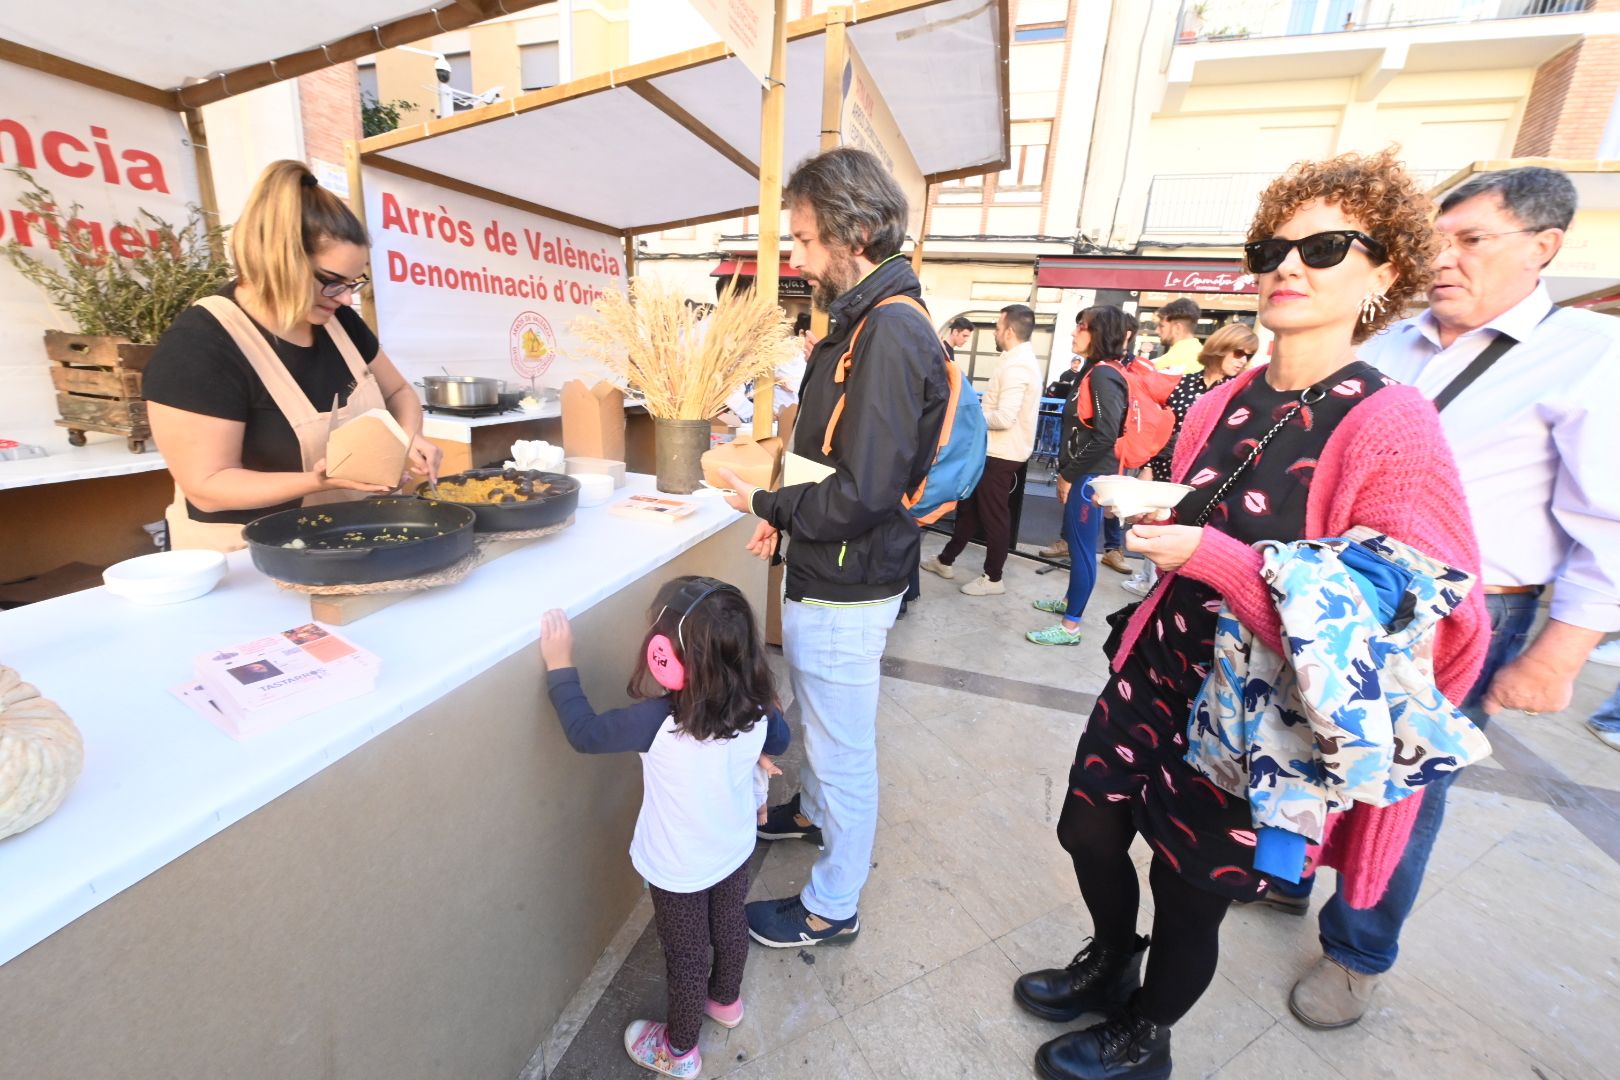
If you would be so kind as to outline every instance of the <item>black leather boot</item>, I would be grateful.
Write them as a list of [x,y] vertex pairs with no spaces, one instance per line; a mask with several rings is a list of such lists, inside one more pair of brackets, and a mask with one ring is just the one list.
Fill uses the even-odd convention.
[[1042,970],[1021,975],[1015,982],[1015,1000],[1029,1012],[1048,1020],[1066,1022],[1088,1012],[1105,1012],[1124,1006],[1140,985],[1140,970],[1144,951],[1149,945],[1149,938],[1137,935],[1129,952],[1107,948],[1095,941],[1088,943],[1064,968]]
[[1170,1029],[1153,1023],[1128,1007],[1100,1025],[1062,1035],[1040,1047],[1035,1058],[1037,1074],[1047,1080],[1166,1080],[1171,1076]]

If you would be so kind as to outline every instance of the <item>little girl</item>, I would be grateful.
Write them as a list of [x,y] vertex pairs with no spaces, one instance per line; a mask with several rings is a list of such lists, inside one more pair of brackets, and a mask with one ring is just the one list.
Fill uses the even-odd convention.
[[680,577],[660,589],[628,693],[643,700],[627,708],[596,714],[587,700],[572,660],[572,634],[566,614],[555,609],[543,615],[540,646],[553,705],[573,749],[584,753],[639,752],[643,761],[644,795],[630,849],[632,863],[649,884],[658,934],[667,958],[668,1022],[634,1020],[625,1031],[626,1052],[640,1066],[674,1077],[696,1077],[701,1068],[697,1034],[705,1014],[729,1029],[741,1023],[744,1011],[740,996],[748,938],[744,903],[748,887],[746,865],[755,845],[755,767],[762,754],[782,754],[789,741],[752,611],[737,588],[709,577]]

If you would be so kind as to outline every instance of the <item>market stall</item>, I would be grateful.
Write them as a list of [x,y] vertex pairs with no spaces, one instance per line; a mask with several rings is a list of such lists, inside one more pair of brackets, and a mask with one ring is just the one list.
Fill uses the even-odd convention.
[[[599,705],[623,702],[628,649],[638,640],[655,588],[673,574],[725,577],[762,609],[765,568],[742,552],[750,526],[716,499],[671,524],[633,522],[582,506],[570,528],[514,547],[456,584],[413,594],[343,629],[380,661],[376,690],[238,742],[195,715],[172,692],[192,678],[192,659],[310,620],[309,597],[279,588],[233,553],[224,582],[202,598],[162,609],[131,606],[100,588],[0,614],[0,659],[58,702],[84,733],[85,773],[53,817],[0,842],[0,999],[11,1035],[6,1070],[31,1077],[221,1075],[507,1077],[522,1068],[641,892],[624,852],[639,783],[634,760],[580,758],[558,731],[534,647],[538,613],[560,606],[574,617],[578,656]],[[675,222],[723,218],[758,205],[758,173],[781,170],[760,158],[758,84],[721,46],[589,79],[368,142],[350,171],[374,238],[372,278],[432,289],[429,267],[457,274],[457,291],[492,303],[447,308],[459,330],[497,324],[507,366],[537,359],[529,330],[560,373],[570,346],[532,303],[507,313],[506,271],[481,233],[487,222],[499,250],[544,232],[535,269],[581,309],[634,259],[631,236]],[[0,57],[184,107],[423,34],[423,21],[488,17],[497,4],[473,1],[384,23],[391,5],[375,0],[342,12],[342,21],[380,25],[317,48],[256,60],[316,39],[319,26],[272,9],[221,30],[201,16],[171,20],[104,5],[112,14],[96,31],[145,44],[103,73],[94,46],[67,47],[66,15],[42,18],[20,46],[0,43]],[[902,127],[931,132],[917,165],[930,180],[997,168],[1006,157],[1006,3],[979,0],[878,0],[851,11],[849,30]],[[813,153],[822,140],[825,17],[795,23],[788,30],[785,124],[788,161]],[[430,188],[479,262],[455,266],[420,233],[389,227],[383,195]],[[378,314],[387,348],[425,372],[435,338],[395,326],[411,316],[412,294],[380,295]],[[658,162],[657,169],[623,169],[604,160],[604,133]],[[230,70],[179,91],[197,48]],[[470,461],[483,428],[496,425],[444,421],[446,437],[465,431]],[[460,289],[466,272],[503,278],[499,287]],[[189,43],[167,69],[158,58],[173,37]],[[618,498],[651,488],[640,476]]]

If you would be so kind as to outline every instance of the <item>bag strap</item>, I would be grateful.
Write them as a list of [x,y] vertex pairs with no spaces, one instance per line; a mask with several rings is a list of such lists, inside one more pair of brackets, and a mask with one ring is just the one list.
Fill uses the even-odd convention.
[[[853,366],[854,352],[861,332],[869,316],[879,308],[896,303],[906,305],[922,316],[926,321],[929,317],[926,308],[914,298],[904,295],[894,295],[878,301],[856,325],[846,349],[840,358],[834,372],[834,384],[842,386]],[[825,429],[822,453],[831,455],[833,433],[841,417],[845,404],[847,391],[840,394]],[[954,414],[954,407],[947,417],[945,430],[948,435]],[[948,369],[951,361],[946,357]],[[929,319],[930,333],[933,324]],[[945,346],[941,343],[942,354]]]
[[[1458,396],[1477,380],[1500,358],[1521,342],[1517,339],[1499,330],[1493,341],[1455,378],[1432,400],[1436,411],[1442,411]],[[1546,322],[1558,309],[1554,304],[1538,323],[1537,327]]]

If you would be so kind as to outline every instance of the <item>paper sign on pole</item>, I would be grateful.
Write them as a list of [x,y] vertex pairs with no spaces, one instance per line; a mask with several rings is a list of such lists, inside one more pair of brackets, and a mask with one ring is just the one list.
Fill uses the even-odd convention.
[[691,4],[763,85],[768,84],[771,59],[773,22],[775,9],[774,0],[690,0]]
[[871,152],[881,160],[901,187],[908,201],[908,234],[920,240],[927,195],[927,182],[895,120],[852,40],[847,40],[847,60],[842,79],[842,104],[840,122],[843,144]]
[[575,376],[594,382],[604,374],[598,364],[580,357],[570,324],[591,312],[591,304],[606,291],[626,289],[622,239],[368,167],[363,175],[378,325],[384,349],[411,381],[430,374],[474,375],[505,379],[513,388],[556,387]]

